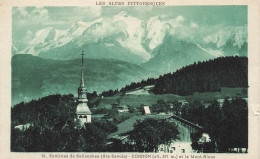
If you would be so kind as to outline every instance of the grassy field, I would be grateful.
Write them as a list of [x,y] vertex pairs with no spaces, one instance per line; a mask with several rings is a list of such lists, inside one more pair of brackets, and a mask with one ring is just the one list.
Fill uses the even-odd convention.
[[247,88],[222,88],[220,92],[215,92],[199,93],[195,93],[192,95],[186,96],[182,96],[171,94],[153,95],[155,94],[145,95],[135,95],[131,94],[122,96],[118,95],[116,95],[112,97],[104,97],[101,101],[98,107],[102,107],[111,108],[111,104],[117,103],[119,100],[121,105],[128,105],[134,107],[138,107],[142,104],[152,106],[150,105],[156,104],[159,99],[163,99],[165,101],[170,101],[181,100],[185,99],[189,101],[191,101],[198,100],[207,102],[213,100],[218,99],[222,99],[228,96],[229,98],[238,97],[247,98],[247,93],[241,93],[244,89],[247,92]]

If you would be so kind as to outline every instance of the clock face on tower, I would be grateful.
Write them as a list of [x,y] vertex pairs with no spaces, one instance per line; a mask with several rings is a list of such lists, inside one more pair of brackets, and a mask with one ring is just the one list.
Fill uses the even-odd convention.
[[86,94],[82,94],[82,98],[86,98]]

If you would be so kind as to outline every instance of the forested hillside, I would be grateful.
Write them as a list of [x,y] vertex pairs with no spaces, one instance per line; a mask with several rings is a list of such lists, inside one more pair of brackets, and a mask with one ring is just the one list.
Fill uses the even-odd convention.
[[73,121],[76,115],[75,113],[77,104],[78,103],[74,101],[73,96],[73,95],[51,95],[42,98],[38,100],[32,100],[31,102],[27,103],[22,102],[14,106],[11,110],[11,118],[12,124],[16,125],[30,123],[41,123],[45,125],[50,125],[50,127],[62,127],[67,121],[71,120]]
[[195,92],[209,92],[220,91],[221,87],[248,87],[248,61],[247,57],[241,57],[235,56],[237,57],[223,57],[208,61],[195,63],[192,65],[187,66],[179,70],[174,73],[166,74],[160,77],[156,82],[154,92],[158,94],[172,93],[182,95],[189,95]]
[[[191,65],[183,67],[175,72],[162,75],[158,79],[150,78],[137,83],[133,82],[120,90],[122,92],[149,85],[155,85],[153,92],[156,94],[176,94],[185,96],[186,95],[190,95],[196,92],[211,92],[220,91],[221,87],[229,87],[233,88],[238,87],[248,87],[248,57],[229,56],[231,57],[222,57],[207,61],[195,63]],[[102,95],[113,95],[113,91],[110,91],[110,93],[104,91]],[[115,90],[114,93],[118,93]]]
[[[28,103],[23,102],[14,106],[11,110],[11,151],[20,152],[90,152],[103,152],[107,141],[107,134],[117,131],[117,127],[112,122],[103,120],[93,120],[92,123],[88,123],[86,129],[80,129],[78,121],[75,119],[77,102],[74,100],[73,95],[50,95],[38,100],[34,100]],[[20,124],[30,124],[29,128],[23,131],[14,127]]]

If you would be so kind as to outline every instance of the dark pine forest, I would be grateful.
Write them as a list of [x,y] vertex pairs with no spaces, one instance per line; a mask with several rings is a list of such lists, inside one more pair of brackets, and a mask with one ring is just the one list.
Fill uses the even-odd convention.
[[248,61],[247,57],[241,57],[235,56],[237,57],[223,57],[208,61],[195,63],[192,65],[187,66],[173,73],[166,74],[160,77],[156,82],[154,92],[157,94],[162,94],[169,93],[181,95],[190,95],[196,92],[211,92],[220,91],[221,87],[248,87]]
[[[124,92],[149,85],[155,85],[153,92],[156,94],[175,94],[184,96],[192,94],[196,92],[213,92],[220,91],[222,87],[228,87],[232,88],[239,87],[248,87],[248,57],[231,56],[229,57],[222,57],[207,61],[201,62],[196,62],[192,65],[186,66],[180,69],[175,72],[162,75],[158,79],[149,78],[140,82],[134,82],[121,89],[120,92]],[[102,92],[102,96],[112,96],[119,92],[118,90],[110,90]]]

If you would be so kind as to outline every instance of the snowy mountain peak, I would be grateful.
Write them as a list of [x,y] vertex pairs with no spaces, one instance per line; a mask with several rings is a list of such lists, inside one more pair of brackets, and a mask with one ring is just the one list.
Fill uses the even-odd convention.
[[162,18],[165,18],[165,15],[161,16],[158,16],[152,17],[147,21],[146,25],[147,35],[145,39],[145,42],[149,44],[148,45],[149,50],[153,50],[154,49],[158,46],[161,45],[166,34],[170,28],[170,27],[167,21],[163,21]]
[[35,38],[30,42],[29,43],[29,44],[44,43],[47,39],[49,35],[50,37],[51,30],[52,32],[54,28],[52,27],[47,27],[49,28],[42,29],[36,32]]
[[225,46],[225,44],[229,41],[230,41],[234,44],[233,45],[238,47],[241,48],[241,46],[245,43],[247,43],[247,27],[245,26],[239,26],[237,27],[227,27],[217,31],[215,34],[207,36],[203,39],[205,43],[215,43],[217,46],[217,48],[221,48],[221,47]]
[[119,17],[126,17],[130,15],[125,11],[123,11],[121,12],[113,17],[116,17],[114,18]]
[[[183,46],[188,47],[192,47],[198,51],[196,52],[203,52],[202,56],[207,56],[214,57],[238,54],[241,55],[246,55],[247,49],[247,26],[238,26],[234,27],[226,26],[201,26],[192,21],[187,20],[181,15],[173,17],[165,14],[151,17],[147,20],[142,20],[132,16],[125,12],[120,12],[120,13],[111,17],[98,18],[92,21],[77,21],[65,30],[61,30],[49,27],[37,31],[31,41],[23,45],[21,48],[19,43],[13,43],[13,55],[19,53],[31,54],[47,58],[60,59],[67,59],[78,58],[77,52],[83,49],[87,50],[93,54],[88,57],[97,58],[115,58],[130,62],[137,61],[138,64],[148,61],[155,57],[158,53],[163,54],[164,51],[167,55],[170,50],[179,51],[178,56],[186,51]],[[170,46],[165,47],[165,49],[162,49],[164,43],[167,43],[167,37],[171,37],[177,41],[173,43],[169,43]]]
[[80,26],[84,26],[88,23],[83,21],[81,20],[76,23]]

